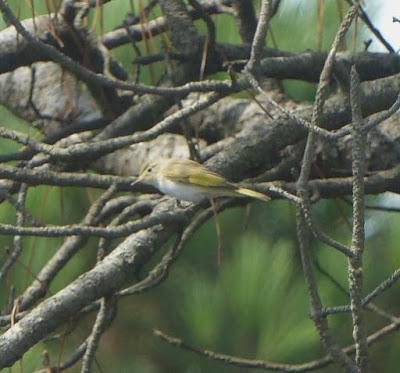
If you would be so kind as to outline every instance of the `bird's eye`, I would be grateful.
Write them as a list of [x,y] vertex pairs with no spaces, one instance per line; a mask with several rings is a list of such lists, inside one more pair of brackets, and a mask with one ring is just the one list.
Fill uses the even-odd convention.
[[150,166],[147,170],[147,172],[150,172],[148,173],[152,172],[152,168]]

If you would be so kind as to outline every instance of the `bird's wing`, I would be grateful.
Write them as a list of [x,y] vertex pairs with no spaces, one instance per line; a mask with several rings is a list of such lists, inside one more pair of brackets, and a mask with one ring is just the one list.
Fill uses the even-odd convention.
[[176,182],[189,183],[195,185],[206,187],[215,187],[232,188],[232,185],[228,182],[221,176],[207,169],[202,165],[192,161],[185,160],[183,163],[177,162],[174,168],[169,167],[169,170],[164,171],[164,175],[172,180]]

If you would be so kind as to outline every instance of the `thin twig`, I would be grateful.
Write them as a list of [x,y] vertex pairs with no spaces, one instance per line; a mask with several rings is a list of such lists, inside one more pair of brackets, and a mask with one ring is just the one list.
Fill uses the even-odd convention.
[[259,17],[256,30],[255,32],[250,55],[250,58],[246,65],[245,70],[252,75],[254,75],[259,66],[262,54],[262,51],[265,46],[265,40],[268,30],[272,11],[271,0],[262,0],[261,5]]
[[[24,292],[20,297],[21,309],[27,309],[41,297],[45,295],[51,282],[59,272],[69,261],[73,256],[87,241],[88,237],[86,236],[73,236],[66,239],[56,252],[41,269],[34,281]],[[115,193],[117,189],[117,185],[115,184],[109,187],[91,207],[82,221],[83,224],[97,224],[101,219],[101,211],[107,202]]]
[[252,43],[257,26],[257,21],[254,9],[253,2],[250,0],[233,0],[232,4],[235,10],[235,17],[237,21],[240,36],[244,43],[252,44]]
[[368,363],[368,349],[362,311],[362,293],[363,275],[362,258],[364,250],[365,240],[365,232],[364,228],[365,220],[365,210],[364,206],[365,202],[364,177],[366,167],[365,162],[365,134],[362,129],[363,125],[363,119],[361,110],[360,81],[354,65],[351,70],[350,101],[351,101],[353,130],[352,131],[352,161],[353,183],[353,218],[352,249],[354,256],[348,259],[349,265],[348,271],[349,281],[349,289],[351,310],[353,322],[353,336],[356,346],[356,363],[360,373],[366,372]]
[[[173,346],[184,349],[210,359],[234,366],[245,368],[268,370],[287,372],[307,372],[323,368],[329,365],[333,362],[332,356],[327,355],[323,358],[300,364],[281,364],[263,360],[248,359],[231,355],[224,354],[208,350],[204,350],[188,344],[179,338],[173,337],[159,330],[153,330],[154,335]],[[400,317],[397,320],[387,325],[367,337],[368,345],[372,345],[379,341],[384,337],[396,331],[400,328]],[[355,345],[351,345],[344,348],[343,352],[347,354],[353,354],[355,351]]]
[[161,121],[148,130],[143,132],[137,133],[130,135],[117,137],[106,140],[95,141],[70,145],[66,148],[45,144],[35,140],[30,137],[15,131],[8,130],[4,128],[0,128],[0,135],[5,137],[8,136],[14,140],[30,147],[38,152],[42,152],[50,156],[50,158],[66,161],[71,160],[81,159],[82,155],[86,159],[95,158],[133,144],[150,140],[167,131],[184,119],[212,105],[229,93],[227,92],[223,93],[212,93],[202,98],[198,101],[177,111]]
[[210,50],[213,51],[215,47],[216,40],[216,36],[215,25],[211,17],[203,8],[202,4],[201,4],[196,0],[188,0],[190,5],[197,11],[206,24],[208,35],[208,43],[207,43]]
[[346,0],[349,5],[353,6],[356,4],[358,7],[360,17],[370,30],[385,47],[390,53],[395,53],[394,49],[390,44],[383,36],[379,30],[373,24],[370,19],[368,15],[360,4],[359,0],[358,0],[354,2],[351,0]]
[[[200,213],[184,230],[181,236],[178,236],[173,246],[163,257],[160,261],[149,273],[142,281],[128,288],[121,291],[116,295],[120,296],[129,296],[146,291],[160,284],[166,277],[171,266],[176,260],[184,248],[187,242],[198,229],[207,221],[212,217],[214,212],[212,208],[210,208]],[[228,199],[216,205],[216,210],[219,212],[225,209],[236,205],[240,202],[236,199]]]
[[[309,181],[314,157],[316,132],[309,132],[302,162],[300,175],[297,182],[298,194],[302,201],[302,209],[298,208],[297,215],[297,233],[304,274],[310,298],[311,319],[313,319],[321,340],[326,350],[332,357],[335,362],[340,365],[348,372],[357,372],[357,368],[351,360],[342,350],[330,333],[328,324],[326,318],[322,315],[323,307],[318,290],[313,266],[311,257],[307,227],[307,221],[306,216],[311,217],[309,190]],[[318,125],[326,98],[336,53],[357,12],[355,7],[352,7],[341,24],[324,65],[318,86],[312,115],[311,124],[313,127]]]
[[[0,284],[4,278],[20,256],[22,252],[22,237],[19,235],[15,235],[13,240],[14,242],[13,248],[7,257],[0,269]],[[25,204],[28,187],[27,184],[22,183],[20,187],[17,200],[17,204],[20,206],[24,206]],[[21,209],[17,211],[17,218],[16,227],[22,227],[25,223],[25,209]]]
[[393,272],[391,276],[384,281],[379,284],[376,288],[365,297],[363,301],[363,305],[368,303],[370,302],[377,296],[383,292],[391,287],[400,277],[400,268]]
[[[393,322],[397,320],[395,316],[385,311],[379,307],[372,303],[364,303],[365,298],[362,303],[362,306],[368,310],[377,314],[378,315],[391,322]],[[349,291],[335,279],[332,275],[322,268],[317,259],[315,265],[318,271],[326,277],[341,291],[346,295],[349,296]],[[343,306],[329,307],[325,307],[322,311],[324,315],[330,315],[340,313],[351,312],[350,305],[345,305]]]
[[350,358],[345,354],[329,332],[329,327],[327,319],[322,313],[323,309],[322,302],[318,291],[317,284],[313,267],[311,257],[307,227],[303,214],[299,207],[297,210],[297,234],[304,275],[310,299],[310,316],[313,321],[318,332],[320,339],[329,355],[331,355],[334,362],[340,365],[348,372],[355,373],[357,372],[356,368]]
[[173,337],[159,330],[154,330],[153,333],[162,340],[175,347],[195,353],[204,357],[230,365],[242,368],[259,369],[271,371],[290,372],[303,372],[310,371],[329,364],[329,362],[322,361],[315,364],[314,362],[302,364],[282,364],[264,360],[247,359],[236,356],[219,353],[209,350],[204,350],[188,344],[179,338]]
[[4,18],[14,26],[18,32],[33,46],[40,50],[44,54],[54,61],[58,63],[66,69],[88,84],[98,84],[104,87],[127,90],[140,94],[170,95],[184,95],[196,91],[200,92],[223,91],[231,90],[231,81],[211,81],[191,82],[178,87],[162,87],[139,85],[112,78],[105,75],[97,74],[79,64],[75,61],[61,52],[51,45],[45,43],[31,34],[22,24],[4,0],[0,0],[0,10]]
[[98,313],[90,335],[87,340],[86,350],[84,356],[83,354],[81,373],[89,373],[93,370],[91,368],[95,357],[95,353],[98,347],[99,342],[102,334],[110,323],[106,321],[108,317],[109,319],[109,314],[115,313],[116,305],[114,297],[102,298],[101,303],[100,309]]

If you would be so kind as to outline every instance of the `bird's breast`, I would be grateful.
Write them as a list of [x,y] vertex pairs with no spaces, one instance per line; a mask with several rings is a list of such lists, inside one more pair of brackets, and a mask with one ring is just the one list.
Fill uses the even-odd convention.
[[194,202],[196,203],[201,201],[207,196],[207,192],[204,188],[187,184],[177,182],[169,180],[165,178],[160,178],[158,181],[158,189],[164,194],[172,196],[180,200],[184,200]]

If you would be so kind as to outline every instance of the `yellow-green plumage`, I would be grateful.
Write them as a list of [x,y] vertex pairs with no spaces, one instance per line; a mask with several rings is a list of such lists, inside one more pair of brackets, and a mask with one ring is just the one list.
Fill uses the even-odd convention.
[[164,159],[145,165],[142,169],[138,181],[142,181],[154,186],[165,194],[171,195],[177,198],[196,202],[206,198],[212,198],[226,196],[245,196],[267,201],[270,199],[268,196],[250,189],[241,187],[229,182],[223,177],[209,170],[202,165],[194,161],[178,159]]
[[242,188],[240,187],[236,189],[236,192],[244,196],[246,196],[258,199],[266,202],[270,200],[270,197],[261,193],[247,188]]
[[200,164],[194,161],[188,160],[176,160],[174,163],[174,167],[169,167],[164,169],[164,176],[169,178],[174,181],[184,183],[188,183],[206,187],[229,187],[229,183],[221,176],[209,170]]

